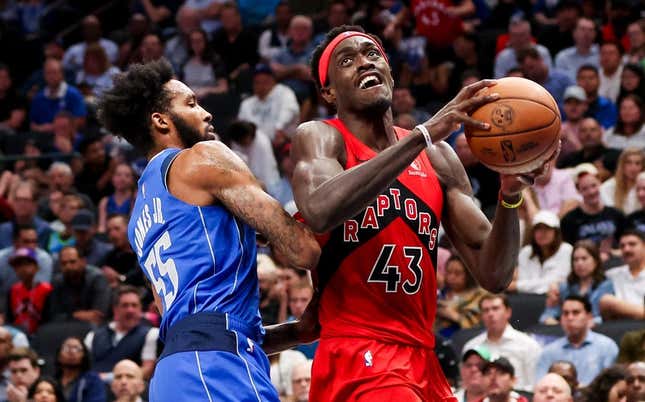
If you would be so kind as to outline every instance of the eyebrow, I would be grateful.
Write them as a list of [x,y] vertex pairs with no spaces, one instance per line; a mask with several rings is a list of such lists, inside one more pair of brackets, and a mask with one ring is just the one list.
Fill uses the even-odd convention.
[[[357,53],[357,50],[353,46],[351,47],[347,47],[340,49],[336,55],[336,59],[337,61],[340,57],[345,56],[349,54],[353,54]],[[367,41],[363,41],[359,46],[359,48],[358,52],[364,51],[371,48],[378,49],[378,48],[375,43],[371,40]]]

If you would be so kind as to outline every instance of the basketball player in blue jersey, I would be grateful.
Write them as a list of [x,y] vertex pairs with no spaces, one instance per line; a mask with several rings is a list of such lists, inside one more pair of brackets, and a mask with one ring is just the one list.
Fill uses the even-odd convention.
[[[172,70],[166,60],[132,67],[116,79],[113,89],[106,92],[99,102],[99,114],[102,124],[113,133],[121,136],[146,155],[149,161],[138,183],[138,191],[128,228],[129,239],[152,286],[158,308],[162,313],[160,336],[165,344],[150,385],[150,401],[279,401],[269,377],[269,363],[261,345],[265,334],[258,308],[259,294],[256,267],[256,231],[265,237],[294,267],[310,269],[317,263],[320,250],[310,230],[290,217],[277,202],[264,192],[245,164],[229,149],[215,138],[210,114],[199,105],[192,90],[183,83],[174,79]],[[310,322],[284,324],[266,330],[266,346],[273,351],[292,346],[297,341],[311,341],[316,332]]]

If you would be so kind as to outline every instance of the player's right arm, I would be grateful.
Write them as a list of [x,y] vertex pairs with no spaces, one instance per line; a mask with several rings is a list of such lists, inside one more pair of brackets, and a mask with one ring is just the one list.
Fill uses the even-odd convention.
[[229,211],[264,235],[273,246],[286,257],[286,261],[293,267],[304,269],[312,269],[317,264],[320,253],[320,248],[311,231],[308,227],[294,220],[275,199],[265,193],[258,182],[243,161],[223,144],[217,141],[210,141],[200,143],[180,153],[174,161],[168,174],[168,187],[175,196],[196,205],[211,205],[218,202],[224,205]]
[[[291,155],[295,166],[292,182],[295,200],[301,214],[309,226],[319,233],[327,232],[366,208],[427,146],[423,134],[416,128],[410,134],[380,152],[373,159],[344,171],[345,150],[342,135],[334,128],[322,122],[308,122],[300,125],[294,138]],[[480,89],[495,85],[495,80],[482,80],[465,88],[434,117],[424,124],[430,133],[433,142],[438,142],[449,136],[460,124],[465,123],[485,130],[489,128],[485,123],[472,119],[468,113],[498,98],[498,94],[475,95]]]

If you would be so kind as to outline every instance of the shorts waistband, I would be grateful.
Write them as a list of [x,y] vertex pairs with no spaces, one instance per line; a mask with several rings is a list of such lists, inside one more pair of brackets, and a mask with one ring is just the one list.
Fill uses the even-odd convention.
[[200,312],[185,317],[170,327],[167,332],[163,351],[159,358],[160,360],[174,353],[190,351],[223,351],[237,353],[237,339],[233,331],[239,332],[258,343],[261,338],[260,330],[250,326],[240,319],[231,315],[218,312]]

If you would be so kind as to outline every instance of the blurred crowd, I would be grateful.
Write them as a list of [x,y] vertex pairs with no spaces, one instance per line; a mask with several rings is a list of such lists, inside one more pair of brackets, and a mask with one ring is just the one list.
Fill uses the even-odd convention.
[[[163,346],[157,337],[160,317],[127,236],[128,217],[146,159],[97,123],[95,101],[130,64],[166,58],[212,116],[220,138],[238,153],[265,187],[291,214],[297,212],[289,180],[294,168],[289,156],[292,137],[299,122],[334,117],[335,110],[317,94],[309,64],[311,53],[331,27],[356,23],[382,40],[396,81],[391,108],[397,126],[410,129],[428,119],[464,86],[486,77],[522,76],[543,85],[556,99],[562,116],[562,150],[555,166],[526,193],[520,210],[522,243],[514,279],[506,293],[492,296],[479,287],[443,235],[437,261],[437,301],[436,352],[460,402],[548,400],[645,402],[645,2],[637,0],[319,0],[315,1],[133,0],[96,1],[0,0],[0,401],[147,401],[145,389]],[[314,291],[308,273],[285,267],[280,256],[260,243],[258,270],[261,314],[266,325],[300,318]],[[271,356],[271,378],[284,401],[307,401],[315,343]],[[497,201],[500,176],[473,157],[462,129],[448,139],[465,167],[478,203],[491,220]]]

